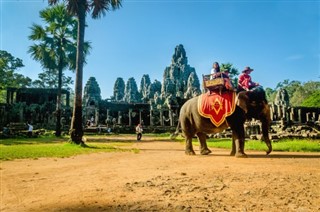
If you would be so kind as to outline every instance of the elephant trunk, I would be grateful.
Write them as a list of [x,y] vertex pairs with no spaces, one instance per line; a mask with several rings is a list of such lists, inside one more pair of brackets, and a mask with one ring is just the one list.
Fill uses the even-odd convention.
[[180,123],[180,122],[179,120],[176,128],[176,131],[170,135],[170,139],[173,140],[179,135]]

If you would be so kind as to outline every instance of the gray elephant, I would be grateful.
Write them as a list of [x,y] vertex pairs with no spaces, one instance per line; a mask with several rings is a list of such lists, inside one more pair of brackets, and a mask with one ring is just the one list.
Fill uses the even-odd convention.
[[[238,157],[247,157],[244,151],[245,139],[244,123],[247,119],[251,119],[253,118],[261,121],[263,138],[268,148],[267,155],[272,151],[272,147],[268,132],[271,122],[270,109],[266,99],[264,90],[260,87],[250,91],[242,91],[237,94],[235,110],[231,115],[227,116],[223,123],[221,123],[218,127],[213,124],[209,118],[202,117],[198,110],[198,100],[200,96],[195,97],[185,102],[180,111],[179,122],[177,129],[178,130],[180,125],[184,138],[185,136],[186,146],[185,153],[188,155],[195,155],[192,144],[192,138],[197,135],[200,146],[200,154],[205,155],[212,153],[207,146],[206,140],[207,134],[213,134],[221,132],[229,127],[232,129],[232,150],[230,155]],[[178,131],[174,134],[177,135]]]

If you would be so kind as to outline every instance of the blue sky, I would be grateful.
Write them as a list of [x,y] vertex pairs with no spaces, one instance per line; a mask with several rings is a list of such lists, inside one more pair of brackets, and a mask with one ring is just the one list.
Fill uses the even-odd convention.
[[[109,13],[100,19],[92,20],[88,15],[85,39],[91,42],[92,48],[91,53],[87,58],[88,63],[84,68],[84,86],[91,75],[96,78],[100,86],[103,98],[109,98],[113,93],[114,83],[117,77],[122,77],[126,81],[131,77],[135,77],[138,87],[143,74],[149,74],[151,81],[158,80],[162,82],[162,76],[165,68],[170,65],[174,49],[178,44],[183,44],[187,54],[189,65],[195,68],[200,80],[203,74],[208,74],[214,61],[221,63],[230,63],[241,72],[246,65],[254,69],[252,73],[253,80],[266,87],[275,88],[278,83],[286,79],[306,82],[311,80],[319,82],[320,72],[320,1],[289,1],[275,0],[253,1],[247,0],[243,1],[177,0],[123,0],[123,8]],[[24,66],[19,72],[35,80],[42,70],[40,64],[32,59],[27,51],[32,42],[27,39],[32,23],[43,24],[39,17],[39,11],[49,6],[46,0],[0,0],[0,48],[23,60]],[[74,75],[68,70],[69,75]]]

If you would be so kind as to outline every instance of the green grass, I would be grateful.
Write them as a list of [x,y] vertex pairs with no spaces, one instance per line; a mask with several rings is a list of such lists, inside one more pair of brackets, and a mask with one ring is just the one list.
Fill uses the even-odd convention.
[[[272,142],[273,151],[277,151],[298,152],[320,152],[320,140],[318,139],[314,140],[304,139],[284,139],[277,142]],[[208,147],[221,148],[231,149],[232,145],[231,139],[208,139],[207,141]],[[260,141],[254,140],[246,140],[245,145],[245,149],[248,150],[252,150],[265,151],[268,149],[265,143]],[[194,144],[199,145],[197,141],[195,139]]]
[[[70,157],[81,154],[87,154],[101,152],[113,152],[130,151],[134,153],[139,153],[139,149],[131,148],[133,141],[119,141],[107,140],[108,136],[99,135],[95,136],[85,136],[87,139],[85,148],[68,142],[68,137],[57,138],[51,134],[37,138],[24,138],[4,139],[0,139],[0,160],[5,161],[5,160],[24,159],[35,159],[43,157],[57,157],[61,158],[66,157]],[[320,140],[296,139],[284,139],[277,142],[272,142],[273,150],[276,151],[301,152],[320,152]],[[207,139],[208,147],[231,149],[232,144],[231,139]],[[264,142],[252,140],[247,140],[245,144],[245,150],[251,150],[266,151],[267,149],[266,145]],[[170,141],[170,133],[167,134],[144,134],[145,137],[152,137],[154,141],[161,140],[166,140]],[[178,142],[185,142],[181,135],[175,140]],[[200,144],[195,138],[193,141],[196,146]],[[120,137],[127,135],[119,135]]]
[[34,138],[30,138],[0,139],[0,160],[29,159],[35,159],[43,157],[59,157],[57,158],[69,157],[81,154],[87,154],[101,152],[116,152],[131,151],[135,153],[139,153],[139,150],[131,148],[132,142],[120,142],[122,143],[114,142],[103,143],[101,142],[90,142],[90,139],[86,143],[86,147],[82,147],[78,145],[69,143],[68,141],[68,137],[57,138],[53,136],[43,136],[45,137]]

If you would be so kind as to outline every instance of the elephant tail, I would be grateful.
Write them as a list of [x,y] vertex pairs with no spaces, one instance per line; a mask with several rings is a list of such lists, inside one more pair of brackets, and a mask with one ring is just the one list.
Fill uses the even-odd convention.
[[170,135],[170,139],[173,140],[179,135],[180,126],[180,122],[179,120],[176,128],[176,131]]

